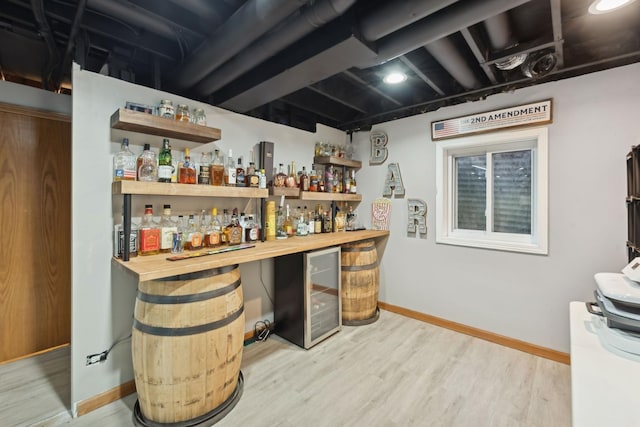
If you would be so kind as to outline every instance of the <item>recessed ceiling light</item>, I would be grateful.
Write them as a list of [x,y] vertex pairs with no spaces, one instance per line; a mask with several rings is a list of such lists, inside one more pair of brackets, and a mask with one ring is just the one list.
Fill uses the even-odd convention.
[[407,79],[407,77],[404,73],[398,72],[394,72],[387,74],[383,79],[384,82],[388,84],[397,84],[403,82]]
[[592,14],[602,14],[611,12],[616,10],[631,3],[636,0],[596,0],[589,6],[589,12]]

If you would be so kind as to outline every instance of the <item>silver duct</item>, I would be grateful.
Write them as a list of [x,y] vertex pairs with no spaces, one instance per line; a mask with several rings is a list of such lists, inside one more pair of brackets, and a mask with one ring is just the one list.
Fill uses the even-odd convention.
[[341,15],[354,4],[356,0],[319,0],[311,6],[288,18],[276,29],[260,39],[215,70],[195,86],[196,93],[203,95],[211,94],[288,46],[311,32],[317,28],[322,26]]
[[207,38],[190,56],[177,74],[175,81],[178,88],[185,88],[193,86],[222,64],[245,48],[307,2],[303,0],[249,0],[232,15],[221,27]]
[[399,1],[388,2],[383,6],[369,14],[360,22],[359,28],[363,37],[368,41],[375,41],[402,28],[436,12],[456,2],[458,0],[423,1],[424,0],[403,0]]
[[465,60],[455,47],[452,41],[448,38],[443,38],[430,43],[424,47],[443,67],[450,75],[466,89],[472,89],[480,87],[481,84]]
[[[514,38],[511,31],[507,13],[502,13],[484,21],[484,25],[488,36],[490,45],[493,50],[498,51],[517,45],[517,42]],[[514,55],[502,61],[494,63],[496,67],[501,70],[510,70],[522,64],[526,59],[528,55],[524,54]]]

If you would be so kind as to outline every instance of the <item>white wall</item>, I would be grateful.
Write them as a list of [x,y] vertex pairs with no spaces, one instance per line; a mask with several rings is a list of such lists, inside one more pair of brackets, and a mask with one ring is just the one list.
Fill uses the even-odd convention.
[[[298,168],[304,165],[310,167],[315,141],[320,140],[344,144],[345,136],[343,132],[320,125],[315,134],[237,114],[172,95],[81,70],[74,64],[73,73],[73,192],[72,229],[73,251],[72,296],[72,399],[74,412],[78,402],[108,390],[133,378],[129,340],[116,346],[105,363],[86,367],[85,356],[106,350],[119,338],[127,336],[131,330],[137,283],[133,276],[112,265],[112,231],[114,222],[120,222],[122,198],[111,196],[112,157],[119,149],[123,132],[110,130],[110,116],[128,100],[153,105],[165,98],[192,106],[204,107],[209,125],[222,129],[222,139],[214,143],[204,144],[191,151],[199,158],[198,152],[220,148],[225,153],[232,147],[234,156],[243,155],[246,161],[250,151],[260,140],[275,142],[274,163],[295,161]],[[266,319],[273,320],[272,305],[266,293],[273,294],[272,261],[242,264],[241,270],[245,299],[246,331],[252,330],[256,321]],[[190,213],[198,209],[210,209],[213,205],[255,209],[254,204],[239,200],[226,201],[183,197],[172,198],[133,196],[133,213],[141,213],[145,202],[153,203],[156,214],[164,203],[172,203],[173,214]],[[160,141],[159,137],[129,134],[136,153],[140,152],[144,142],[154,139]],[[178,141],[172,141],[174,148],[183,145]]]
[[[385,131],[389,138],[389,158],[383,165],[362,168],[358,175],[358,190],[365,195],[361,207],[368,207],[373,199],[381,196],[388,162],[398,162],[406,190],[405,198],[394,197],[392,204],[391,234],[382,260],[380,300],[392,304],[564,352],[569,352],[569,302],[573,300],[591,300],[594,287],[593,274],[602,271],[619,271],[626,263],[626,169],[625,156],[632,145],[640,144],[640,122],[638,115],[640,104],[640,63],[624,67],[493,96],[484,101],[444,108],[434,112],[376,125],[373,129]],[[549,256],[540,256],[435,244],[435,145],[430,138],[431,121],[449,118],[542,100],[553,97],[553,123],[549,125]],[[428,202],[427,238],[407,235],[407,198],[419,198]],[[370,156],[369,133],[358,133],[354,138],[357,148],[357,157],[366,161]]]
[[33,87],[0,80],[0,102],[10,104],[45,110],[68,115],[71,115],[71,96],[62,94],[58,94]]

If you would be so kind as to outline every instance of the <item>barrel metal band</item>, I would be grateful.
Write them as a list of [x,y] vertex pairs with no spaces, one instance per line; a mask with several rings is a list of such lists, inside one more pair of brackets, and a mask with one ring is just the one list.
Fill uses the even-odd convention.
[[136,319],[134,319],[133,327],[143,333],[156,336],[185,336],[199,334],[225,327],[240,317],[244,311],[244,304],[239,309],[227,317],[223,319],[206,324],[191,327],[173,328],[158,327],[152,326],[142,323]]
[[372,251],[376,249],[376,245],[370,245],[372,246],[364,247],[342,247],[341,250],[343,252],[365,252]]
[[377,267],[379,262],[375,262],[370,264],[364,265],[347,266],[343,265],[341,267],[341,271],[360,271],[373,269]]
[[241,279],[239,279],[234,282],[224,287],[210,291],[193,294],[179,295],[160,295],[150,294],[139,291],[138,290],[137,299],[143,302],[157,304],[178,304],[198,302],[215,298],[231,292],[241,285]]

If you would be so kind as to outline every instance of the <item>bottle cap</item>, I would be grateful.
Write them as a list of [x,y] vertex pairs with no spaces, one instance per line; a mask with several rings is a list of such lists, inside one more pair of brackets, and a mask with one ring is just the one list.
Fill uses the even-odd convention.
[[169,204],[164,204],[163,207],[165,209],[170,209],[171,207],[171,205]]
[[150,150],[150,145],[149,143],[145,143],[144,146],[143,150],[148,151],[146,150]]

